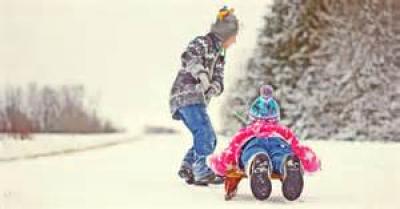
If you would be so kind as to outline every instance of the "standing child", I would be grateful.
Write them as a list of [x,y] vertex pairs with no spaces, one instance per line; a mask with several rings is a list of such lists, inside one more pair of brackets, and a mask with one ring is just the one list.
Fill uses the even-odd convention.
[[303,188],[303,169],[307,172],[316,172],[320,167],[320,162],[313,151],[309,148],[300,144],[293,132],[288,128],[279,124],[280,116],[279,105],[272,96],[273,90],[271,86],[266,85],[261,88],[261,94],[250,107],[249,114],[252,121],[248,126],[240,130],[233,138],[231,142],[224,152],[211,158],[211,166],[216,173],[227,178],[225,180],[226,199],[229,200],[236,194],[237,186],[242,178],[246,176],[250,177],[250,184],[253,195],[260,200],[266,200],[270,195],[272,189],[271,178],[277,178],[281,180],[283,196],[289,200],[294,200],[301,196]]
[[235,43],[238,30],[238,21],[232,10],[225,7],[220,10],[216,21],[211,27],[210,33],[204,36],[200,36],[191,41],[185,52],[182,55],[182,67],[177,76],[172,88],[170,98],[170,108],[173,118],[177,120],[182,120],[185,125],[193,135],[193,145],[187,152],[184,158],[178,174],[182,178],[188,183],[198,185],[218,184],[223,183],[223,179],[217,176],[206,164],[206,158],[214,152],[216,144],[216,136],[207,112],[207,106],[212,97],[220,96],[224,89],[224,80],[225,50]]

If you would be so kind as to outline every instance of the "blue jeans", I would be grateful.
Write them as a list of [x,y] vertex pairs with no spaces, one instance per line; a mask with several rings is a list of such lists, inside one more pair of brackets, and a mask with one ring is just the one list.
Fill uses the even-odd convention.
[[185,125],[190,131],[193,137],[193,145],[188,151],[185,156],[183,161],[183,165],[192,168],[195,179],[196,180],[209,175],[214,172],[207,166],[206,162],[207,156],[213,153],[215,149],[216,145],[216,135],[208,115],[206,109],[205,105],[197,104],[195,105],[190,105],[179,109],[178,112]]
[[259,153],[264,153],[268,155],[271,163],[273,172],[279,174],[283,174],[283,167],[285,159],[289,156],[294,155],[290,145],[282,139],[278,137],[269,137],[271,138],[263,139],[259,138],[255,138],[251,140],[243,147],[242,152],[240,158],[240,162],[239,166],[243,169],[248,167],[251,162],[249,162],[253,156]]

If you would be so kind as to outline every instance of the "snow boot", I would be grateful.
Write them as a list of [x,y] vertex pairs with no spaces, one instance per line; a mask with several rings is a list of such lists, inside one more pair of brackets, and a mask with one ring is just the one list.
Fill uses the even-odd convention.
[[269,158],[267,154],[263,153],[259,153],[258,155],[257,153],[251,163],[249,173],[250,171],[250,184],[252,193],[255,198],[259,200],[266,200],[270,195],[272,190],[272,186],[270,178],[270,167]]
[[245,177],[245,173],[239,170],[234,169],[227,171],[227,173],[225,179],[225,200],[231,200],[237,193],[237,189],[238,185],[243,177]]
[[297,156],[289,156],[285,161],[284,167],[284,171],[282,183],[282,191],[283,195],[287,200],[292,201],[293,201],[300,197],[301,194],[303,190],[304,182],[303,177],[303,173],[300,161]]
[[209,174],[200,178],[194,178],[193,184],[199,186],[209,186],[207,185],[211,184],[217,185],[224,184],[224,178],[220,176],[215,175],[213,172],[210,172]]
[[187,166],[183,165],[182,165],[179,170],[178,172],[178,176],[183,179],[184,179],[187,184],[189,184],[189,185],[194,183],[194,176],[191,168]]

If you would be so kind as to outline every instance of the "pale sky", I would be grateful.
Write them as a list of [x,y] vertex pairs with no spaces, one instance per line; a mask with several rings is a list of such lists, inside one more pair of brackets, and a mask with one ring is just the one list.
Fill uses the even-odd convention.
[[[11,0],[0,0],[0,84],[25,84],[29,82],[37,82],[41,84],[84,84],[89,90],[91,95],[100,95],[101,112],[129,129],[145,123],[162,123],[169,122],[170,116],[168,110],[168,94],[180,63],[180,55],[190,40],[196,36],[207,32],[219,8],[223,5],[222,0],[203,0],[199,1],[177,0],[147,1],[142,0]],[[261,24],[262,15],[266,10],[265,4],[270,0],[227,0],[228,4],[234,7],[241,22],[242,29],[236,45],[228,51],[226,78],[227,88],[234,77],[235,71],[243,70],[246,61],[255,45],[257,29]],[[223,99],[218,99],[211,107],[212,116],[218,125],[219,104]]]

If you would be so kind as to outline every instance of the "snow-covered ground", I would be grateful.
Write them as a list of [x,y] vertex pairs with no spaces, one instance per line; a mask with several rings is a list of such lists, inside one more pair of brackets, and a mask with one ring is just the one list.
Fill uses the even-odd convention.
[[[298,209],[331,208],[357,208],[361,209],[376,208],[399,208],[400,202],[398,196],[400,185],[400,144],[332,142],[307,142],[317,151],[323,162],[323,171],[307,179],[304,193],[300,200],[288,203],[280,196],[279,183],[275,181],[273,194],[270,200],[263,202],[255,201],[252,197],[246,180],[241,183],[238,197],[230,202],[224,201],[222,186],[202,188],[186,185],[175,176],[181,158],[191,141],[187,132],[176,135],[139,135],[144,124],[170,126],[183,130],[181,123],[172,122],[168,110],[168,96],[171,84],[179,67],[179,57],[186,44],[195,36],[206,33],[223,1],[211,0],[196,1],[176,0],[149,1],[145,0],[116,0],[111,3],[107,0],[43,0],[39,2],[30,0],[0,1],[0,56],[0,84],[25,84],[31,81],[54,84],[82,83],[93,92],[100,92],[102,112],[131,131],[130,135],[84,136],[73,136],[41,135],[30,141],[0,140],[0,159],[23,159],[9,162],[0,161],[0,209],[77,209],[128,208],[132,209],[193,208],[209,209],[262,208],[294,208]],[[271,0],[225,0],[235,8],[242,24],[237,44],[228,51],[227,66],[225,73],[227,92],[231,89],[231,80],[239,76],[256,42],[257,30],[260,26],[265,6]],[[219,124],[218,115],[222,98],[211,102],[210,115],[217,129]],[[45,153],[57,153],[53,156],[33,159],[29,157]],[[221,150],[229,139],[220,137],[217,149]],[[101,144],[129,141],[116,146],[96,147]],[[77,152],[67,150],[82,150]]]
[[[190,144],[189,133],[175,135],[141,135],[139,140],[115,146],[72,154],[41,158],[33,160],[0,163],[0,209],[81,209],[125,208],[144,209],[175,208],[241,209],[246,208],[294,208],[298,209],[325,208],[374,209],[372,208],[398,209],[400,204],[398,197],[400,185],[400,144],[366,143],[307,141],[321,157],[323,164],[323,171],[312,176],[306,176],[305,189],[303,195],[298,201],[290,202],[284,200],[280,193],[280,182],[273,182],[273,193],[270,199],[263,202],[257,201],[251,196],[247,179],[241,182],[238,196],[230,202],[223,201],[223,186],[203,187],[197,187],[186,185],[177,177],[176,172],[182,156]],[[229,142],[227,138],[219,137],[218,152]]]
[[86,135],[70,134],[33,134],[30,139],[22,140],[16,140],[6,135],[0,135],[0,162],[14,161],[32,159],[49,156],[58,155],[89,150],[99,148],[111,146],[123,143],[127,143],[139,139],[126,133],[122,133],[118,134],[90,134]]

